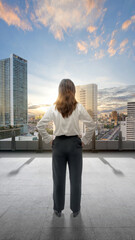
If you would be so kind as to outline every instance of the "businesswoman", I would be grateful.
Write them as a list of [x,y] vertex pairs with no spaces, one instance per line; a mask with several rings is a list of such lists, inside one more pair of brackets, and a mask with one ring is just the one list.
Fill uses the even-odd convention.
[[[66,170],[67,163],[68,164],[70,180],[70,208],[73,213],[73,217],[75,217],[79,214],[81,207],[81,199],[82,167],[83,165],[82,160],[82,150],[83,146],[90,143],[93,134],[95,129],[95,124],[91,117],[81,103],[77,102],[75,98],[75,86],[73,82],[69,79],[62,79],[59,85],[57,100],[49,108],[42,118],[38,123],[36,127],[46,143],[50,143],[52,147],[52,164],[53,186],[53,209],[55,214],[59,217],[61,216],[61,212],[64,208],[65,202],[65,190]],[[50,121],[54,121],[55,128],[53,136],[48,134],[46,130],[47,125]],[[86,131],[83,137],[80,133],[79,120],[84,122],[84,124],[86,127]]]

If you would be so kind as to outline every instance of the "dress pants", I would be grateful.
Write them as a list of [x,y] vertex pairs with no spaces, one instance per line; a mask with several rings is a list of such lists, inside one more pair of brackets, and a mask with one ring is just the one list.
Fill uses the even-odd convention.
[[52,143],[52,164],[53,186],[53,209],[58,211],[62,211],[64,209],[65,201],[65,195],[66,173],[66,168],[68,162],[69,173],[70,187],[70,209],[74,212],[76,212],[80,210],[81,206],[81,196],[82,174],[82,143],[80,138],[78,135],[70,136],[63,135],[59,136],[56,136]]

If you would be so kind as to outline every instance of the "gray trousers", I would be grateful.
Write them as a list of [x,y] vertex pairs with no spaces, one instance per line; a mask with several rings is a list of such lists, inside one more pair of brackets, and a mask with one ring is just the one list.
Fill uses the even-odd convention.
[[68,136],[63,135],[59,136],[56,136],[52,143],[52,163],[53,185],[53,204],[54,202],[53,209],[61,212],[64,208],[65,202],[65,194],[66,172],[66,168],[68,162],[69,171],[70,185],[70,209],[74,212],[75,212],[79,211],[81,207],[80,202],[81,204],[81,196],[82,174],[82,144],[81,140],[78,135],[72,136]]

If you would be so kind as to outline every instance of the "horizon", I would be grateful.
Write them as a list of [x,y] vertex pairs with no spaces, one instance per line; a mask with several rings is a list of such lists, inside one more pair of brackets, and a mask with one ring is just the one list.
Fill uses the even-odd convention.
[[[108,114],[108,116],[111,112],[116,110],[118,113],[122,113],[127,114],[127,102],[135,102],[135,84],[133,85],[127,85],[119,87],[108,88],[98,89],[97,96],[97,115],[104,114],[102,115]],[[52,103],[48,104],[46,103],[44,104],[36,105],[36,104],[28,106],[29,115],[38,115],[43,114]],[[113,104],[111,104],[111,105],[115,107],[110,108],[112,109],[103,110],[102,107],[102,102],[106,101],[106,107],[109,108],[109,106],[107,106],[107,102],[110,101],[111,98],[113,100]],[[111,97],[111,93],[113,96],[115,92],[115,97]],[[100,106],[102,110],[100,112],[99,110]],[[33,110],[34,112],[33,114],[30,110]],[[123,105],[123,100],[126,103],[124,104]],[[104,93],[105,91],[105,96],[103,95]],[[56,98],[54,101],[55,102]],[[83,85],[85,85],[84,83]],[[110,102],[109,104],[110,106]]]

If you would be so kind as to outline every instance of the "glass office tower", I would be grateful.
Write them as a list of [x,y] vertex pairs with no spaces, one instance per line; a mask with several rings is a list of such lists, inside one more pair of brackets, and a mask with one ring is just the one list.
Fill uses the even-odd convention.
[[1,60],[0,61],[0,126],[10,125],[10,60],[8,57],[7,59]]
[[14,54],[10,54],[10,58],[0,60],[0,126],[12,125],[13,126],[23,125],[26,126],[28,120],[27,99],[27,60],[24,59]]

